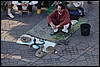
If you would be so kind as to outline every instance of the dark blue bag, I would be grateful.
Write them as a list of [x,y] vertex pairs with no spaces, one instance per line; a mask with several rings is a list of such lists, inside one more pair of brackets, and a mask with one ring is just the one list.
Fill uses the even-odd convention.
[[71,20],[78,20],[80,16],[78,11],[76,10],[70,10],[69,12]]

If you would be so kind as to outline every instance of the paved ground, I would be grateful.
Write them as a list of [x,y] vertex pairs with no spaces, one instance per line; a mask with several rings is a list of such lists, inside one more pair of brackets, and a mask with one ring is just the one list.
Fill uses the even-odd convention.
[[84,17],[90,21],[88,22],[91,26],[90,33],[90,35],[85,37],[86,36],[81,36],[81,31],[80,29],[73,34],[68,40],[69,40],[69,44],[67,45],[62,45],[58,47],[57,46],[58,53],[56,54],[51,54],[51,55],[44,53],[44,56],[41,58],[39,58],[34,55],[35,53],[34,49],[30,48],[27,46],[17,44],[16,41],[19,37],[28,31],[41,21],[43,19],[48,15],[45,14],[45,10],[42,14],[38,15],[36,14],[36,10],[33,11],[34,13],[32,17],[22,16],[24,17],[18,17],[16,14],[14,19],[10,20],[9,19],[5,14],[6,14],[5,12],[1,11],[1,65],[4,66],[99,66],[99,4],[98,2],[94,2],[90,5],[87,5],[89,6],[85,8],[88,9],[87,13],[88,14]]

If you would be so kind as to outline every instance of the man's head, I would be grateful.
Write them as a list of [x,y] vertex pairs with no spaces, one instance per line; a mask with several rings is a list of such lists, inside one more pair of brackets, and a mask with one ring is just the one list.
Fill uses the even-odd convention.
[[63,12],[65,9],[66,8],[64,4],[58,4],[57,9],[59,12]]

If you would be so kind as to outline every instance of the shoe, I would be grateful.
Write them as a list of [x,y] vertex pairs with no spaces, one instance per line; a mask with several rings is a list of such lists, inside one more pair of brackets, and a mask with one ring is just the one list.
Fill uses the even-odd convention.
[[57,34],[58,32],[59,31],[55,32],[51,32],[50,35],[52,36]]
[[30,12],[27,13],[28,16],[32,16],[32,13]]
[[11,18],[15,18],[14,17],[11,13],[7,15]]
[[40,14],[41,13],[41,9],[38,9],[37,12],[37,14]]
[[62,29],[62,32],[68,33],[68,30],[66,29]]
[[18,15],[21,16],[22,16],[22,12],[18,12]]

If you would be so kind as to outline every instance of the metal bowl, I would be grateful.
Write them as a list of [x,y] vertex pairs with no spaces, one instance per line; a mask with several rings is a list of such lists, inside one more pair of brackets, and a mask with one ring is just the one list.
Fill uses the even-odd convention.
[[30,37],[24,36],[20,38],[21,41],[26,43],[27,42],[31,42],[32,40]]
[[50,46],[49,45],[46,49],[47,53],[51,54],[52,53],[55,51],[54,47]]

